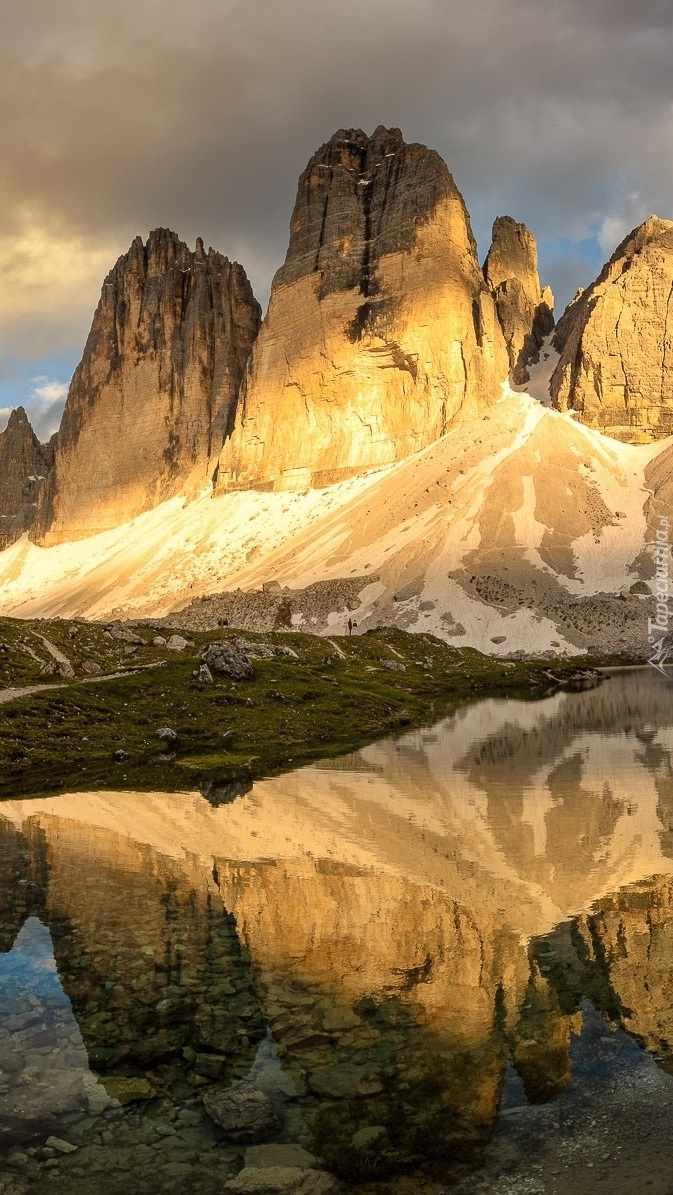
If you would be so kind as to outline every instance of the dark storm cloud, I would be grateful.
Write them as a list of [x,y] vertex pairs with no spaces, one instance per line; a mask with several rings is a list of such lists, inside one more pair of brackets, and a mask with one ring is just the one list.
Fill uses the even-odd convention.
[[582,243],[595,237],[606,255],[628,229],[652,211],[673,217],[673,98],[670,80],[673,10],[664,0],[404,0],[257,0],[105,0],[0,0],[0,105],[3,139],[0,179],[0,348],[8,363],[81,346],[103,275],[136,233],[167,224],[191,242],[198,235],[244,263],[261,298],[283,256],[298,175],[312,150],[339,127],[397,124],[409,140],[422,140],[442,152],[468,202],[483,253],[493,218],[504,211],[526,221],[542,241],[543,259],[564,299],[588,275]]

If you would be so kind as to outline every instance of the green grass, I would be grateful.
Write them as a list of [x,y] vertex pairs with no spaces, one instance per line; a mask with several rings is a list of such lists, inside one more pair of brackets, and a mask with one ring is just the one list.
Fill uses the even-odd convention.
[[[200,787],[215,800],[225,800],[252,780],[314,759],[343,753],[405,727],[428,723],[476,696],[541,696],[559,681],[573,683],[582,661],[496,661],[471,649],[452,649],[430,635],[411,635],[389,628],[337,641],[346,658],[340,658],[327,640],[304,634],[245,634],[245,638],[290,646],[300,657],[253,661],[254,679],[238,682],[216,676],[214,686],[202,685],[194,676],[204,644],[237,634],[233,631],[184,634],[194,643],[182,654],[151,645],[155,630],[138,628],[144,643],[129,654],[125,644],[110,639],[102,625],[58,621],[27,623],[0,619],[0,688],[47,682],[59,686],[0,705],[0,798],[99,788],[173,791]],[[76,679],[65,682],[56,674],[46,678],[26,647],[50,663],[35,633],[45,635],[72,663]],[[123,668],[125,676],[82,684],[84,661],[93,659],[105,673]],[[173,760],[159,758],[167,749],[156,736],[161,726],[170,726],[178,736]],[[404,664],[406,671],[388,671],[382,660]],[[113,760],[118,749],[129,755],[121,765]]]

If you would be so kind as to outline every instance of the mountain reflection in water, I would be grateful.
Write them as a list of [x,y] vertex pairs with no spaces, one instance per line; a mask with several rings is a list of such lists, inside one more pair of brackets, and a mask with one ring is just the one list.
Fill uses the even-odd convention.
[[[197,794],[96,793],[3,803],[0,807],[0,952],[15,951],[37,920],[49,930],[60,983],[75,1017],[68,1029],[71,1048],[83,1041],[91,1072],[59,1102],[27,1103],[37,1075],[54,1065],[54,1042],[42,1032],[55,996],[35,983],[25,1015],[39,1031],[36,1046],[11,1001],[0,1013],[0,1146],[17,1192],[44,1188],[45,1166],[59,1174],[59,1191],[84,1192],[97,1171],[101,1191],[199,1191],[274,1190],[261,1164],[314,1154],[320,1168],[360,1186],[410,1173],[421,1191],[479,1164],[514,1083],[523,1104],[541,1105],[572,1086],[573,1043],[596,1009],[673,1072],[673,688],[650,670],[621,671],[596,690],[536,702],[480,701],[433,727],[259,784],[232,804],[215,809]],[[268,1096],[274,1112],[266,1132],[226,1133],[205,1114],[201,1100],[245,1078]],[[50,1132],[79,1147],[63,1156],[41,1148]],[[328,1192],[330,1179],[314,1173],[291,1190]],[[296,1149],[261,1153],[253,1137]]]

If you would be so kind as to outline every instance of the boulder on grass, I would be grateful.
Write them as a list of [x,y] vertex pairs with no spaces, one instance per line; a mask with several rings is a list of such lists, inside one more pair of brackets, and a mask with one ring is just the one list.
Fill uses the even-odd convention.
[[230,642],[219,641],[209,644],[201,654],[201,658],[211,671],[235,680],[242,680],[251,679],[253,675],[253,669],[249,657],[239,648]]

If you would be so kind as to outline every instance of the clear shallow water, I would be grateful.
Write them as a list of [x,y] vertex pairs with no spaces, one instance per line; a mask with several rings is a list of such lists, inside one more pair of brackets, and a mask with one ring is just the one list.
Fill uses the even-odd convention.
[[[228,806],[213,808],[198,794],[83,794],[0,805],[0,1181],[7,1191],[150,1192],[230,1190],[328,1192],[330,1178],[303,1174],[312,1153],[319,1167],[363,1187],[373,1180],[399,1190],[437,1191],[469,1173],[459,1191],[640,1191],[646,1167],[650,1191],[669,1195],[673,1028],[673,686],[650,670],[619,672],[597,690],[535,702],[483,701],[432,727],[263,783]],[[204,1101],[240,1082],[261,1094],[267,1122],[239,1119],[235,1140],[204,1111]],[[51,1133],[78,1148],[69,1154],[44,1144]],[[292,1177],[267,1167],[280,1162],[301,1171]]]

